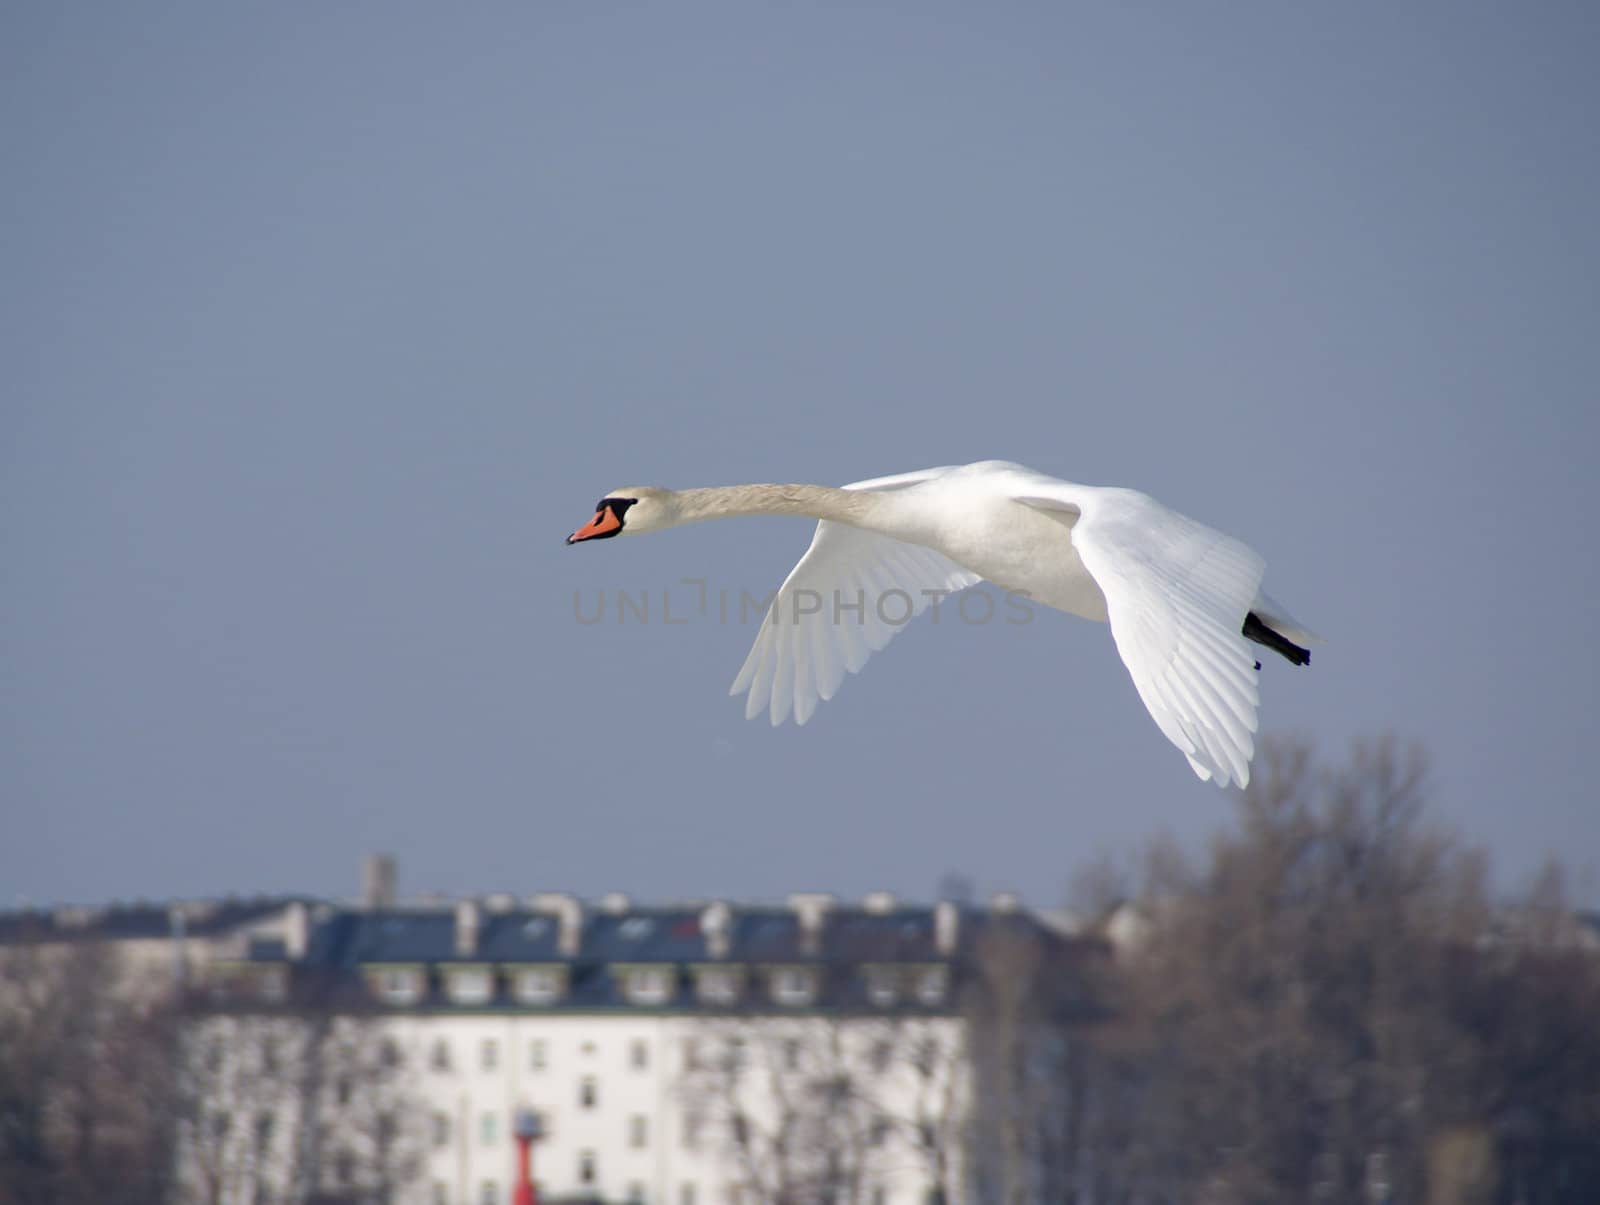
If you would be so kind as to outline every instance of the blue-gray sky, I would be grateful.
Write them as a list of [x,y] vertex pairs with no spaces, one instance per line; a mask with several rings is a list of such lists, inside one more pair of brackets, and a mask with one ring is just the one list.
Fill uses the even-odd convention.
[[845,480],[998,456],[1085,483],[1132,485],[1252,543],[1269,560],[1267,587],[1331,640],[1308,673],[1274,661],[1264,673],[1264,730],[1311,735],[1332,756],[1357,735],[1393,729],[1433,751],[1439,811],[1518,877],[1550,851],[1592,868],[1600,854],[1596,791],[1596,384],[1600,355],[1600,12],[1591,5],[751,4],[8,4],[0,23],[0,902],[351,888],[366,850],[396,852],[405,889],[771,895],[802,888],[930,894],[946,869],[1052,904],[1075,866],[1163,829],[1194,836],[1227,819],[1228,798],[1194,778],[1142,709],[1104,627],[1052,614],[1021,627],[918,623],[801,729],[746,722],[726,693],[754,626],[577,624],[573,592],[663,590],[688,577],[761,593],[780,582],[809,539],[799,520],[745,520],[569,550],[561,541],[615,485]]

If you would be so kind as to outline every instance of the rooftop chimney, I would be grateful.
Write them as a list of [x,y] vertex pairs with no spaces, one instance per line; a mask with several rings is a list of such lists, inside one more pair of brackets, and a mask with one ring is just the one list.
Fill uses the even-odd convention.
[[395,860],[391,854],[371,854],[365,861],[363,871],[363,905],[368,910],[389,909],[395,907],[397,873]]
[[572,957],[576,955],[581,944],[583,924],[583,908],[581,902],[570,894],[554,892],[543,892],[530,897],[530,906],[537,911],[555,915],[558,920],[558,952],[565,957]]
[[481,911],[478,902],[472,899],[458,901],[455,908],[455,953],[457,957],[471,957],[476,954],[481,923]]
[[294,901],[287,907],[284,923],[284,945],[286,957],[293,962],[305,959],[308,950],[310,933],[310,913],[308,905],[302,901]]
[[948,957],[955,953],[959,939],[960,908],[954,901],[942,900],[936,904],[934,915],[935,945],[939,954]]
[[708,956],[714,959],[723,959],[729,955],[731,944],[731,908],[726,902],[719,901],[709,904],[702,912],[700,918],[700,928],[705,937]]
[[623,915],[631,909],[631,901],[629,896],[624,892],[613,891],[605,894],[600,901],[600,909],[608,914]]
[[801,930],[801,952],[814,956],[820,951],[823,928],[827,914],[835,905],[835,897],[827,893],[793,893],[788,898],[788,906],[796,914]]
[[868,893],[863,899],[862,907],[865,911],[875,914],[887,914],[893,912],[898,904],[897,898],[893,893],[886,891],[874,891]]
[[1017,894],[1009,892],[1001,892],[993,895],[990,901],[990,911],[996,914],[1011,914],[1016,912],[1020,909],[1021,903],[1020,898]]

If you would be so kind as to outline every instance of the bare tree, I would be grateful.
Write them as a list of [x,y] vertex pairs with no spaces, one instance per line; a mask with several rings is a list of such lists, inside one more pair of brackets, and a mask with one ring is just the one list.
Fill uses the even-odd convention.
[[920,1184],[941,1194],[950,1191],[960,1174],[965,1061],[956,1024],[948,1019],[857,1016],[779,1018],[769,1016],[707,1020],[694,1040],[698,1055],[679,1088],[684,1108],[701,1120],[749,1199],[774,1205],[820,1202],[859,1205],[906,1168],[921,1168]]
[[923,1179],[938,1202],[960,1200],[968,1171],[971,1089],[970,1063],[966,1026],[941,1018],[902,1018],[886,1024],[888,1059],[898,1082],[883,1102],[884,1110],[912,1147],[922,1168]]
[[1086,1068],[1092,1051],[1085,1037],[1107,1011],[1109,986],[1103,973],[1109,950],[1100,941],[1062,940],[1018,919],[992,918],[976,946],[975,971],[966,996],[967,1042],[975,1091],[970,1110],[970,1185],[976,1200],[1009,1205],[1070,1198],[1084,1175],[1085,1126],[1088,1115]]
[[[1600,1150],[1600,1034],[1578,1018],[1600,1014],[1600,961],[1560,933],[1571,911],[1547,883],[1548,900],[1497,908],[1487,887],[1485,858],[1426,820],[1426,766],[1418,753],[1379,742],[1358,747],[1346,766],[1321,770],[1304,746],[1267,745],[1241,807],[1239,831],[1217,839],[1205,860],[1165,854],[1151,867],[1140,904],[1149,925],[1124,959],[1118,1019],[1095,1043],[1091,1149],[1104,1188],[1097,1200],[1270,1202],[1293,1200],[1492,1200],[1515,1175],[1521,1200],[1593,1200],[1594,1150]],[[1557,1164],[1570,1187],[1542,1196]]]
[[82,1200],[137,1202],[162,1199],[166,1191],[171,1152],[165,1117],[155,1104],[164,1096],[170,1030],[162,1007],[147,998],[124,991],[126,970],[112,949],[93,943],[20,944],[0,951],[0,1204],[9,1205]]
[[238,1201],[387,1203],[419,1173],[423,1146],[422,1111],[416,1107],[411,1073],[381,1017],[347,1002],[336,1008],[317,1000],[271,1010],[221,1010],[205,1001],[194,1006],[185,1029],[174,1114],[178,1119],[182,1200],[200,1205]]

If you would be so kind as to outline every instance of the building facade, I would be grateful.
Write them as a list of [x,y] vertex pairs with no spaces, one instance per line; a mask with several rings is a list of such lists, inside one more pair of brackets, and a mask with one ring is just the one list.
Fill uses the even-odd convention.
[[399,905],[390,862],[371,862],[360,902],[335,903],[296,896],[0,913],[0,948],[66,958],[76,946],[107,951],[104,990],[148,1003],[167,993],[179,1002],[175,1069],[159,1112],[170,1117],[177,1153],[176,1201],[250,1204],[377,1201],[422,1205],[484,1205],[513,1199],[518,1114],[539,1118],[532,1168],[542,1201],[731,1205],[820,1201],[881,1205],[977,1200],[982,1173],[985,1075],[976,1067],[972,996],[999,939],[1064,955],[1072,945],[1007,896],[987,906],[906,904],[883,892],[847,904],[825,894],[796,894],[781,903],[741,905],[718,901],[643,907],[618,894],[587,902],[561,893]]
[[[963,1199],[972,1081],[962,994],[985,931],[1040,927],[1010,902],[998,912],[955,905],[908,906],[881,892],[851,906],[822,895],[794,895],[784,905],[639,907],[616,895],[591,907],[570,896],[494,897],[429,908],[312,908],[303,924],[214,965],[199,1031],[223,1052],[207,1056],[213,1069],[232,1061],[245,1088],[205,1085],[210,1121],[197,1120],[198,1146],[224,1132],[236,1147],[258,1147],[233,1160],[237,1199],[388,1195],[432,1205],[481,1205],[509,1200],[515,1166],[514,1117],[531,1110],[543,1124],[532,1162],[541,1197],[675,1205],[755,1205],[760,1201],[827,1200],[899,1205]],[[249,1068],[263,1043],[276,1049],[272,1061],[311,1069],[285,1091],[251,1094]],[[337,1121],[309,1156],[300,1134],[317,1110]],[[395,1116],[361,1123],[350,1118],[379,1099],[391,1101]],[[365,1064],[339,1063],[366,1047]]]

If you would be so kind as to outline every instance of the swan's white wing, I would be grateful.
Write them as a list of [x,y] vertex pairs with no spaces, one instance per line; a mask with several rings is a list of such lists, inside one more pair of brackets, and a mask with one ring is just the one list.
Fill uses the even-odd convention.
[[[924,611],[939,591],[954,593],[981,579],[934,550],[842,524],[819,521],[811,545],[775,595],[748,656],[729,693],[749,691],[745,716],[753,718],[769,707],[773,726],[781,724],[792,712],[798,725],[808,722],[819,700],[831,699],[847,672],[858,672],[872,653],[881,650],[910,619]],[[944,474],[946,467],[849,484],[846,489],[886,490],[904,488]]]
[[1135,491],[1061,485],[1059,489],[1029,487],[1028,504],[1079,511],[1070,535],[1080,559],[1105,596],[1113,637],[1141,698],[1163,733],[1184,752],[1196,774],[1221,786],[1248,784],[1259,700],[1256,660],[1240,631],[1264,573],[1264,561],[1246,545],[1175,512]]

